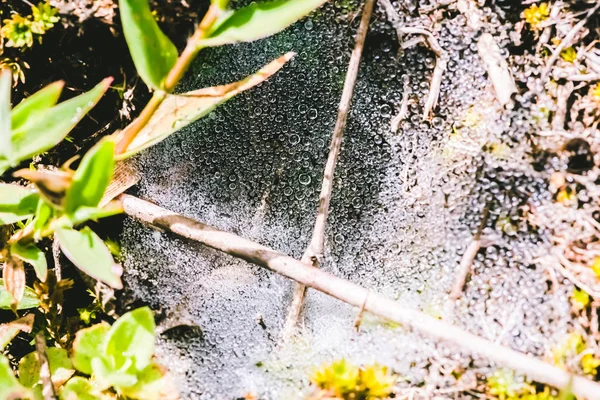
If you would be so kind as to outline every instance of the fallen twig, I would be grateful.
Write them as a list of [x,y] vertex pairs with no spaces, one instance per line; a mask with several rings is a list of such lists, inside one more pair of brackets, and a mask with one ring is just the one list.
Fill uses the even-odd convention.
[[39,332],[35,337],[35,342],[36,352],[38,357],[38,361],[40,368],[39,376],[42,382],[42,395],[44,400],[54,400],[56,396],[52,380],[50,368],[48,358],[46,352],[46,341],[43,332]]
[[452,343],[473,354],[477,354],[500,366],[512,369],[526,375],[529,379],[563,389],[572,381],[571,391],[577,396],[593,400],[600,399],[600,384],[579,376],[573,376],[559,368],[527,355],[484,339],[419,311],[409,309],[400,303],[346,280],[342,279],[316,268],[311,267],[291,257],[255,242],[201,223],[185,217],[130,195],[122,195],[120,199],[127,214],[141,221],[189,239],[270,270],[356,307],[361,307],[364,303],[364,310],[418,331],[435,338]]
[[452,301],[459,299],[462,295],[467,278],[471,271],[473,263],[477,254],[481,247],[481,233],[486,224],[489,213],[489,207],[486,205],[478,229],[463,255],[458,269],[456,275],[455,281],[448,298]]
[[595,6],[590,9],[585,15],[567,34],[552,53],[547,63],[541,76],[542,84],[546,81],[550,74],[553,64],[557,61],[560,56],[561,52],[573,44],[572,42],[576,34],[584,27],[588,20],[600,7],[600,1]]
[[401,123],[408,115],[408,106],[409,84],[405,83],[404,85],[401,103],[400,109],[397,115],[392,119],[391,124],[391,130],[393,133],[397,133],[399,129]]
[[552,129],[556,131],[564,130],[567,112],[568,104],[568,100],[573,92],[574,86],[573,82],[568,82],[564,85],[558,86],[557,92],[556,111],[554,116],[552,120]]
[[429,93],[423,109],[423,119],[426,120],[430,118],[433,109],[436,105],[439,97],[440,88],[443,75],[446,69],[448,56],[430,31],[422,27],[407,27],[400,24],[400,20],[397,12],[389,0],[379,0],[383,5],[386,11],[389,20],[395,27],[401,47],[404,48],[402,36],[406,34],[417,34],[426,37],[429,46],[436,56],[436,64],[432,75]]
[[516,85],[510,72],[506,61],[502,56],[499,48],[492,35],[488,33],[484,33],[477,43],[479,55],[483,61],[487,72],[495,90],[496,96],[501,105],[507,105],[511,100],[511,95],[517,91]]
[[[375,0],[367,0],[364,7],[355,42],[355,46],[351,56],[342,95],[338,109],[338,114],[331,141],[329,153],[324,172],[324,176],[320,193],[318,210],[311,240],[302,258],[302,263],[318,268],[324,251],[325,232],[333,186],[333,177],[343,138],[344,131],[356,82],[365,40]],[[282,337],[284,341],[292,335],[297,325],[303,305],[307,287],[299,283],[294,289],[291,303],[282,332]]]

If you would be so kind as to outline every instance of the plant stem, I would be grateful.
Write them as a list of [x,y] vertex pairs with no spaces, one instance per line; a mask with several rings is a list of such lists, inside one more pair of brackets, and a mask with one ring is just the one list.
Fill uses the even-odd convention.
[[[331,141],[329,153],[325,168],[316,219],[311,240],[302,258],[302,262],[318,269],[324,250],[325,232],[333,186],[333,177],[343,138],[344,131],[356,82],[365,40],[371,18],[374,0],[367,0],[364,7],[355,42],[355,46],[352,53],[338,110],[338,114]],[[302,309],[306,292],[306,286],[299,284],[294,287],[292,300],[282,332],[282,340],[287,340],[293,333],[298,322]]]
[[165,79],[165,86],[164,91],[156,91],[148,103],[137,118],[124,129],[116,146],[115,152],[117,156],[125,152],[137,135],[146,125],[150,120],[167,95],[167,93],[172,92],[177,84],[181,79],[198,53],[202,48],[198,46],[198,42],[205,37],[207,32],[217,19],[220,11],[216,6],[211,5],[192,37],[188,41],[186,47]]
[[526,375],[529,379],[561,389],[571,384],[572,393],[583,398],[600,399],[600,384],[579,376],[573,376],[559,368],[532,357],[480,337],[419,311],[406,308],[403,304],[353,283],[307,265],[289,256],[255,242],[201,223],[130,195],[119,196],[126,214],[138,220],[171,232],[182,237],[196,241],[212,248],[270,270],[354,306],[400,324],[406,328],[411,328],[427,335],[456,345],[472,354],[477,354],[500,366],[515,370]]

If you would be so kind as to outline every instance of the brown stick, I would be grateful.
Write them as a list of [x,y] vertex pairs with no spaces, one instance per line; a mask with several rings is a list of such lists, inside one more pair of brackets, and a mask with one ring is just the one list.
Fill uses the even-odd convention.
[[425,37],[429,46],[436,56],[436,64],[432,75],[429,93],[423,109],[422,120],[427,120],[431,118],[432,110],[436,107],[439,96],[442,78],[447,66],[447,62],[448,56],[446,51],[441,47],[436,39],[430,31],[421,27],[407,27],[400,24],[400,19],[395,9],[389,0],[379,0],[385,8],[388,19],[394,24],[400,44],[404,49],[405,47],[402,42],[404,34],[417,34]]
[[[356,82],[365,40],[368,30],[369,22],[371,18],[374,0],[366,0],[356,38],[347,73],[330,146],[330,150],[325,168],[316,219],[311,240],[302,258],[303,263],[318,268],[324,251],[325,232],[333,186],[333,177],[343,138],[344,131]],[[284,341],[292,335],[297,325],[302,309],[307,288],[301,284],[297,284],[294,289],[291,303],[282,332],[282,337]]]
[[56,396],[52,380],[50,368],[48,359],[46,351],[46,341],[43,332],[39,332],[35,337],[35,342],[36,352],[38,356],[38,361],[40,368],[39,375],[42,382],[42,395],[45,400],[52,400],[56,399]]
[[252,241],[187,218],[138,198],[128,195],[122,195],[120,199],[127,214],[134,218],[184,237],[201,243],[212,248],[265,268],[359,308],[364,305],[364,310],[416,330],[434,338],[452,343],[473,354],[477,354],[500,366],[512,369],[526,375],[529,379],[559,388],[565,388],[572,379],[572,392],[577,396],[593,400],[600,399],[600,384],[578,376],[572,376],[561,369],[530,356],[513,350],[477,336],[419,311],[408,309],[402,304],[351,282],[334,276],[319,269],[311,267],[289,256]]

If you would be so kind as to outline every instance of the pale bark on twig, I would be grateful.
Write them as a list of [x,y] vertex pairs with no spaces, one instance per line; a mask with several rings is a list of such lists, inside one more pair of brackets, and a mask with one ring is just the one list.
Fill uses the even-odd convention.
[[[333,186],[334,173],[343,140],[343,135],[358,74],[363,49],[375,0],[367,0],[364,6],[361,20],[356,37],[355,44],[351,57],[339,106],[337,118],[331,141],[328,158],[326,163],[315,224],[310,242],[302,258],[303,263],[318,268],[324,252],[326,226]],[[296,284],[293,290],[292,299],[281,335],[284,341],[293,335],[300,317],[306,293],[306,287],[301,284]]]
[[439,44],[432,32],[422,27],[410,27],[404,26],[400,23],[400,19],[395,9],[389,0],[379,0],[388,15],[388,19],[395,27],[401,47],[404,48],[403,43],[403,35],[410,34],[417,34],[425,37],[429,46],[436,56],[436,63],[431,80],[429,93],[424,106],[422,116],[424,120],[430,119],[433,110],[437,104],[439,96],[442,78],[447,66],[448,54]]
[[524,374],[531,380],[559,388],[563,388],[572,383],[571,390],[577,396],[589,399],[600,399],[600,384],[579,376],[573,376],[559,368],[527,355],[482,338],[419,311],[408,309],[402,304],[351,282],[334,276],[319,269],[311,267],[289,256],[252,241],[187,218],[153,204],[129,195],[122,195],[120,199],[127,214],[141,221],[189,239],[270,270],[356,307],[364,306],[364,310],[430,336],[456,345],[472,354],[477,354],[499,366],[509,368]]
[[39,332],[35,337],[35,342],[36,352],[38,357],[38,361],[40,368],[39,376],[42,382],[42,395],[44,400],[52,400],[56,399],[56,395],[54,390],[49,363],[46,351],[46,341],[43,332]]
[[590,9],[586,14],[565,36],[561,41],[556,48],[552,53],[547,63],[541,76],[542,84],[546,81],[550,74],[552,67],[557,60],[560,56],[561,52],[573,44],[573,40],[578,32],[584,27],[588,20],[600,7],[600,1],[595,6]]
[[517,92],[517,88],[514,80],[509,70],[508,64],[501,54],[500,49],[492,35],[488,33],[484,33],[480,38],[477,44],[479,56],[481,57],[489,77],[492,82],[496,95],[497,99],[503,106],[511,102],[511,95]]
[[556,131],[561,131],[565,129],[565,124],[568,106],[568,100],[573,92],[574,86],[573,82],[568,82],[564,85],[559,85],[557,89],[557,93],[556,110],[555,114],[552,120],[552,129]]
[[471,272],[473,263],[478,252],[482,245],[481,234],[487,222],[489,214],[489,205],[484,208],[483,214],[478,229],[465,251],[462,257],[458,268],[453,286],[449,295],[450,301],[455,301],[461,297],[468,277]]

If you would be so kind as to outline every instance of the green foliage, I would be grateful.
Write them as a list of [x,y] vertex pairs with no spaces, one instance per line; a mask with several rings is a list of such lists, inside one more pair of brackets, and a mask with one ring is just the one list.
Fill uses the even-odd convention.
[[176,47],[160,29],[149,7],[148,0],[119,0],[119,9],[124,33],[133,61],[142,80],[150,87],[156,90],[163,89],[164,80],[177,61],[178,53]]
[[0,183],[0,225],[4,225],[11,224],[31,218],[36,211],[39,200],[39,195],[32,190],[18,185],[6,184]]
[[25,123],[28,118],[33,118],[33,115],[47,110],[56,105],[63,89],[64,85],[64,81],[57,81],[43,88],[17,105],[12,111],[11,116],[11,129],[15,130],[21,127]]
[[0,174],[10,167],[16,165],[20,162],[50,149],[62,141],[75,126],[99,100],[110,85],[112,78],[107,78],[90,91],[56,105],[49,107],[59,91],[59,84],[42,90],[16,107],[14,111],[16,115],[14,118],[16,127],[11,129],[11,132],[0,131],[3,136],[0,140],[3,143],[9,143],[0,157]]
[[60,19],[57,15],[58,10],[54,8],[47,2],[40,2],[37,6],[31,5],[32,14],[28,16],[24,17],[16,13],[12,14],[11,18],[3,21],[3,25],[0,29],[0,33],[2,37],[7,39],[5,47],[26,48],[32,47],[35,39],[41,42],[42,35],[52,28]]
[[18,242],[11,244],[10,254],[33,266],[36,274],[39,280],[45,283],[47,276],[47,261],[44,252],[34,245],[30,243],[25,244]]
[[[21,300],[18,304],[17,309],[21,310],[26,309],[36,308],[40,303],[39,299],[34,290],[29,287],[25,287],[25,291],[23,296]],[[13,299],[12,295],[5,289],[4,279],[0,279],[0,309],[4,309],[8,310],[12,308]]]
[[93,147],[84,157],[79,167],[73,176],[71,185],[66,192],[65,208],[67,213],[72,213],[81,207],[97,207],[101,200],[112,178],[114,170],[114,156],[115,146],[113,141],[109,140],[103,140]]
[[[60,399],[64,400],[99,399],[115,399],[115,393],[121,398],[147,400],[165,400],[177,398],[177,393],[165,371],[153,359],[155,336],[155,327],[153,315],[149,308],[143,307],[125,314],[111,326],[105,322],[79,331],[73,343],[72,355],[65,349],[54,347],[46,348],[46,354],[53,385]],[[32,352],[21,359],[18,368],[19,380],[15,378],[8,361],[4,356],[0,356],[0,399],[37,399],[42,397],[41,363],[38,352]]]
[[564,342],[552,350],[553,360],[556,365],[564,368],[568,366],[571,360],[575,359],[579,359],[579,367],[584,374],[594,376],[600,367],[600,357],[593,352],[593,348],[589,348],[584,337],[579,333],[576,332],[569,335]]
[[492,376],[488,378],[487,383],[488,394],[500,400],[556,400],[557,398],[551,392],[550,388],[545,386],[540,390],[534,385],[523,379],[517,379],[513,371],[507,370],[497,370]]
[[78,231],[71,228],[61,228],[55,231],[56,236],[60,244],[61,249],[70,261],[87,274],[92,277],[116,289],[121,289],[122,285],[120,277],[121,273],[121,268],[114,261],[110,252],[100,237],[96,234],[88,227],[85,227]]
[[226,10],[230,0],[211,0],[211,4],[217,7],[222,10]]
[[[67,350],[50,346],[46,351],[52,382],[55,387],[59,387],[71,378],[75,372],[73,365]],[[41,392],[42,384],[40,375],[41,365],[39,360],[39,356],[37,352],[33,352],[28,354],[20,360],[18,368],[20,383],[24,386],[32,389],[36,392]]]
[[394,375],[390,374],[387,368],[376,364],[362,368],[356,367],[343,359],[324,366],[315,372],[310,380],[320,389],[314,398],[325,398],[347,400],[371,400],[388,398],[391,394],[397,379]]
[[13,14],[11,18],[3,21],[4,24],[0,30],[0,34],[7,39],[5,46],[8,47],[24,48],[32,47],[34,42],[34,35],[31,18],[25,17],[18,14]]
[[206,39],[199,42],[199,47],[218,46],[240,42],[249,42],[270,36],[279,32],[307,15],[324,4],[328,0],[278,0],[260,3],[253,2],[244,8],[226,13],[214,24]]
[[172,390],[166,378],[164,370],[152,360],[155,342],[155,327],[153,315],[149,308],[144,307],[125,314],[114,323],[112,327],[105,323],[98,324],[86,329],[79,331],[73,344],[73,366],[83,374],[94,376],[92,384],[77,383],[77,387],[89,389],[93,387],[101,391],[111,388],[120,394],[132,399],[157,399],[168,398],[174,394],[165,390]]
[[43,34],[50,29],[54,27],[54,24],[58,22],[61,19],[56,15],[59,11],[46,2],[41,2],[36,6],[32,6],[32,14],[33,20],[32,25],[32,29],[35,33],[39,34]]
[[0,355],[0,399],[34,399],[31,391],[21,385],[18,380],[14,376],[10,367],[9,360],[4,355]]

